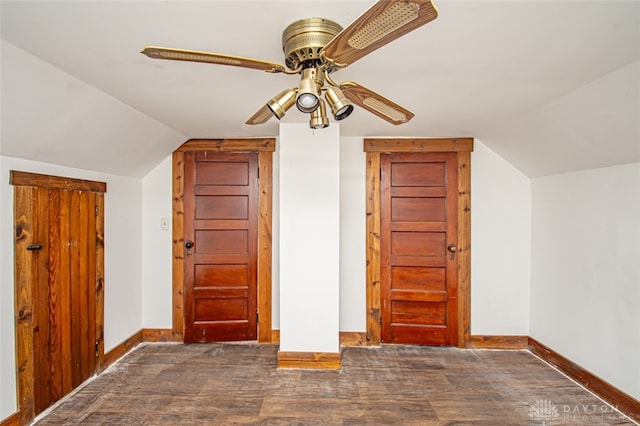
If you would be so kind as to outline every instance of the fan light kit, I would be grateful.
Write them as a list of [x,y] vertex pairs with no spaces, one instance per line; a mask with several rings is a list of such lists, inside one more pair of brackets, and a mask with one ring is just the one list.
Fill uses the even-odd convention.
[[431,0],[380,0],[344,29],[338,24],[325,18],[307,18],[292,23],[282,33],[282,42],[286,67],[277,63],[231,55],[161,47],[147,46],[140,52],[151,58],[207,63],[257,69],[271,73],[300,74],[300,80],[297,86],[283,90],[263,105],[246,123],[252,125],[266,123],[272,116],[282,119],[294,103],[299,111],[310,114],[310,128],[317,129],[328,127],[327,104],[335,121],[346,119],[353,112],[354,104],[395,125],[406,123],[415,116],[412,112],[375,92],[353,81],[336,83],[330,75],[388,43],[417,28],[434,20],[439,15]]

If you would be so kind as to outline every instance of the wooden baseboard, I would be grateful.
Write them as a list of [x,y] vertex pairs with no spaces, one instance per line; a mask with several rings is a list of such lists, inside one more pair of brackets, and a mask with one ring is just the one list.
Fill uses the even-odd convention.
[[144,342],[183,342],[183,336],[180,334],[175,334],[172,329],[142,329],[142,338]]
[[278,351],[278,368],[291,368],[314,369],[322,369],[337,370],[341,369],[341,353],[313,352],[288,352]]
[[346,346],[367,346],[366,339],[366,332],[351,332],[341,331],[339,334],[340,344]]
[[182,342],[183,340],[181,335],[177,335],[170,329],[141,329],[105,354],[104,361],[101,371],[103,371],[119,359],[136,346],[144,342]]
[[128,352],[133,348],[139,344],[143,342],[143,330],[140,330],[118,345],[105,354],[102,369],[103,370],[107,368],[114,363]]
[[631,396],[566,358],[533,338],[528,337],[528,347],[529,351],[551,365],[555,367],[566,375],[604,400],[635,421],[640,423],[640,402]]
[[11,415],[0,421],[0,426],[19,426],[20,424],[20,412],[16,412]]
[[[340,345],[349,346],[366,346],[366,332],[352,332],[340,331],[339,336]],[[271,344],[280,344],[280,330],[272,330],[271,335]]]
[[[472,335],[466,348],[483,349],[505,349],[518,350],[527,349],[532,353],[559,370],[575,381],[601,398],[635,421],[640,423],[640,402],[624,392],[534,339],[526,336],[500,336]],[[341,353],[291,352],[279,352],[278,353],[278,368],[341,369]],[[142,329],[104,355],[103,371],[133,348],[143,342],[182,342],[182,336],[177,335],[170,329]],[[365,333],[357,332],[340,332],[340,344],[350,346],[357,346],[366,345]],[[19,413],[15,413],[0,422],[0,426],[18,426],[20,417]],[[273,344],[280,344],[280,330],[272,330],[271,335]]]
[[520,350],[524,350],[528,349],[529,342],[527,336],[499,335],[472,335],[466,345],[467,348],[482,349],[497,349]]

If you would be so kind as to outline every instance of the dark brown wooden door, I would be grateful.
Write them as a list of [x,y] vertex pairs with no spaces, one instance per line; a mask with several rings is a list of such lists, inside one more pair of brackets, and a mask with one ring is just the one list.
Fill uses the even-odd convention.
[[[24,186],[28,183],[50,185],[75,186],[74,180],[17,172],[12,172],[12,182],[15,186],[14,197],[16,276],[16,318],[18,354],[20,406],[24,421],[41,412],[92,376],[98,368],[102,336],[103,194],[84,190],[69,190],[43,186]],[[79,187],[92,187],[85,181],[80,181]],[[105,184],[95,183],[99,189]]]
[[453,153],[393,153],[381,155],[381,305],[381,340],[385,342],[448,346],[457,344],[457,262],[455,252],[457,241],[457,155]]
[[185,153],[184,211],[185,267],[185,342],[196,342],[250,340],[257,340],[257,270],[258,158],[257,153],[223,153],[202,151]]

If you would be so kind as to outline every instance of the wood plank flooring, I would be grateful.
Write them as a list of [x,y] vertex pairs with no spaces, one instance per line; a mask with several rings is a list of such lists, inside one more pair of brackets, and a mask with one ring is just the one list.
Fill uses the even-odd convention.
[[535,425],[630,425],[635,424],[527,351],[460,350],[455,348],[386,345],[378,348],[348,347],[343,350],[342,371],[277,369],[277,346],[245,343],[194,344],[190,345],[153,343],[140,346],[73,395],[36,421],[37,425],[220,425],[243,424],[286,425]]

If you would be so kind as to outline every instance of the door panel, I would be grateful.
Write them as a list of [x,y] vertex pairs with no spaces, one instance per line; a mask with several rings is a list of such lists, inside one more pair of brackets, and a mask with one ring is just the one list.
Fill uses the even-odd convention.
[[457,344],[457,263],[454,253],[449,252],[449,245],[457,245],[457,156],[453,153],[395,153],[381,155],[381,234],[380,239],[381,261],[381,338],[382,342],[420,344],[444,346]]
[[193,241],[193,248],[185,253],[185,342],[200,342],[234,340],[253,340],[257,338],[257,202],[258,198],[257,153],[220,153],[204,152],[185,152],[185,215],[184,230],[185,240]]
[[[15,248],[17,335],[19,341],[17,359],[20,366],[32,364],[32,369],[20,368],[18,375],[20,406],[23,421],[27,421],[47,408],[94,374],[97,368],[98,346],[101,340],[101,312],[98,308],[102,300],[101,272],[103,260],[101,254],[103,213],[101,208],[103,195],[92,190],[106,187],[101,183],[12,171],[11,180],[14,187],[14,213],[16,232]],[[67,187],[83,188],[78,191]]]

